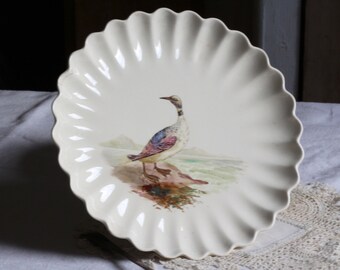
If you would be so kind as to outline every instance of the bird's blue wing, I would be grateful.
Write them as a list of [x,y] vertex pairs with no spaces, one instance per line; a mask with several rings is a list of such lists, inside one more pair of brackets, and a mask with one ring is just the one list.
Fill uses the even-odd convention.
[[151,138],[150,142],[154,145],[157,146],[155,145],[159,145],[166,136],[166,134],[165,130],[162,130],[158,132]]
[[131,155],[129,158],[134,161],[137,160],[150,156],[151,156],[169,149],[174,146],[177,140],[177,136],[167,136],[167,134],[166,129],[163,129],[155,134],[144,148],[140,154],[136,155]]

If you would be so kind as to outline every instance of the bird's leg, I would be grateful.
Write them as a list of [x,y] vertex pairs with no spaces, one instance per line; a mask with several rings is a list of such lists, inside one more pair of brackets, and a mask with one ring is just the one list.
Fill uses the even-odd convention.
[[158,165],[155,163],[154,164],[154,169],[161,174],[166,177],[168,175],[170,175],[171,171],[170,169],[162,169],[156,166]]
[[154,175],[151,175],[146,172],[145,164],[142,162],[143,168],[143,173],[144,177],[145,177],[151,181],[155,183],[157,183],[159,181],[159,177]]

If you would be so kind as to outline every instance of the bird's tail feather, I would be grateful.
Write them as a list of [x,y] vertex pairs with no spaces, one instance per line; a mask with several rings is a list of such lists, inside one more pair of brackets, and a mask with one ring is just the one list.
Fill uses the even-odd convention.
[[139,159],[139,155],[134,155],[130,154],[132,155],[127,155],[127,156],[131,161],[135,161]]

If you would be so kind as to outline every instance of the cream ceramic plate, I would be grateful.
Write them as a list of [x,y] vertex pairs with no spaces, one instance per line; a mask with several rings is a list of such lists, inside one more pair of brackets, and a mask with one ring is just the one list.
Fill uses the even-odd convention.
[[[94,218],[103,222],[114,236],[130,239],[137,248],[144,251],[155,251],[168,258],[183,255],[197,260],[209,254],[224,255],[236,246],[243,246],[253,241],[258,231],[270,226],[278,212],[286,207],[289,201],[289,193],[298,181],[297,166],[302,157],[302,149],[298,142],[302,127],[294,114],[295,106],[293,98],[285,89],[282,75],[270,66],[264,52],[252,46],[242,33],[229,30],[218,19],[203,19],[191,11],[177,14],[167,9],[160,9],[151,14],[136,12],[125,21],[115,20],[109,22],[103,32],[91,34],[86,41],[85,47],[71,55],[68,69],[59,79],[60,94],[54,103],[53,110],[57,120],[52,136],[60,147],[59,161],[63,169],[70,174],[72,191],[85,201],[88,211]],[[156,132],[175,123],[177,119],[176,108],[168,101],[158,97],[177,95],[183,101],[183,110],[188,128],[183,123],[165,133],[159,133],[152,146],[144,151],[143,161],[157,161],[157,166],[164,171],[155,170],[152,163],[146,163],[146,175],[142,174],[143,162],[130,160],[127,156],[138,154]],[[188,142],[183,150],[169,158],[175,148],[180,151],[186,138]],[[145,160],[145,153],[150,154],[159,155]]]

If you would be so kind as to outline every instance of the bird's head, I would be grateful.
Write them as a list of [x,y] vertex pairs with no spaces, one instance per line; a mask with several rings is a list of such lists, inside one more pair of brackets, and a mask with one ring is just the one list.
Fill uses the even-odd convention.
[[182,107],[182,101],[179,96],[175,95],[171,95],[173,96],[166,97],[162,97],[159,99],[164,99],[170,101],[176,108],[181,109]]

